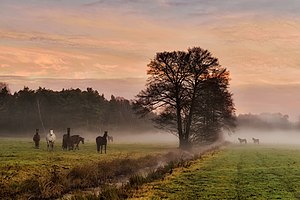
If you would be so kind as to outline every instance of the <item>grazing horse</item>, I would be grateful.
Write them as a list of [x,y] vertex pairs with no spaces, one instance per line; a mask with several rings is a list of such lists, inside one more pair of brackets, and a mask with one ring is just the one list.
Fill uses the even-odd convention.
[[113,142],[113,136],[108,136],[110,135],[107,136],[108,142]]
[[54,143],[56,139],[56,137],[52,129],[51,129],[49,133],[46,135],[47,149],[49,150],[53,150],[54,146]]
[[247,140],[245,139],[238,138],[239,141],[242,145],[242,143],[247,144]]
[[102,149],[104,145],[104,150],[106,155],[107,138],[107,131],[105,131],[103,136],[99,136],[96,138],[97,150],[98,154],[100,150],[101,155],[102,153]]
[[79,136],[80,135],[72,135],[70,138],[70,143],[73,150],[74,146],[75,144],[76,146],[75,145],[75,150],[78,149],[79,151],[79,143],[82,142],[80,143],[84,144],[84,138]]
[[259,139],[253,138],[252,139],[254,143],[255,144],[259,144]]

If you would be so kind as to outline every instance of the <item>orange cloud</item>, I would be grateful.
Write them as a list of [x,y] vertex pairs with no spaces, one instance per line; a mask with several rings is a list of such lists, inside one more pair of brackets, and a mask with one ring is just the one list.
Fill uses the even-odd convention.
[[[299,84],[300,68],[300,47],[300,19],[291,15],[283,15],[281,10],[282,2],[277,1],[273,4],[267,5],[268,0],[258,5],[267,6],[261,8],[252,1],[247,4],[250,8],[245,7],[243,3],[230,3],[222,1],[173,1],[157,0],[153,4],[145,1],[129,1],[127,5],[122,1],[118,1],[123,6],[117,6],[117,3],[110,1],[99,1],[92,5],[78,6],[53,7],[14,4],[9,6],[17,15],[10,18],[0,18],[0,76],[6,75],[25,76],[30,78],[91,79],[103,79],[146,78],[146,66],[158,51],[186,50],[188,47],[197,46],[210,50],[218,58],[221,64],[230,70],[232,79],[231,86],[235,93],[236,104],[238,109],[244,112],[253,109],[243,96],[254,95],[254,91],[247,93],[248,85],[268,91],[265,85],[287,86],[291,84]],[[11,19],[9,26],[5,26],[7,19]],[[145,9],[144,4],[150,5],[149,9]],[[266,97],[265,105],[271,98]],[[277,91],[272,90],[272,98]],[[266,93],[260,92],[261,98]],[[135,84],[133,81],[127,84]]]

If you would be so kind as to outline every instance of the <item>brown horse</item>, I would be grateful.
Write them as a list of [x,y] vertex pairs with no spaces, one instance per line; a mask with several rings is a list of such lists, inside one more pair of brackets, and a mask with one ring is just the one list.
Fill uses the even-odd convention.
[[[79,151],[79,143],[82,142],[80,143],[84,144],[84,138],[79,136],[80,135],[72,135],[70,138],[70,140],[71,148],[76,150],[77,148]],[[74,147],[75,144],[75,149]]]
[[96,138],[97,150],[98,154],[100,150],[101,155],[102,154],[102,150],[104,145],[104,150],[106,155],[107,138],[107,131],[105,131],[103,136],[99,136]]

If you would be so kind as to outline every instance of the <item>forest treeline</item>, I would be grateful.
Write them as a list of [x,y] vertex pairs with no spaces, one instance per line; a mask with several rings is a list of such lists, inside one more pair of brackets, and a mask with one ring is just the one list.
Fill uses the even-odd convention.
[[289,116],[285,114],[279,113],[268,113],[254,114],[248,113],[250,114],[242,114],[238,115],[237,120],[237,124],[239,128],[254,129],[268,130],[273,129],[273,130],[277,129],[286,130],[291,130],[300,129],[300,120],[296,122],[293,122],[289,120]]
[[0,88],[0,134],[6,134],[10,133],[19,134],[33,133],[37,127],[42,131],[47,131],[51,129],[64,132],[69,127],[73,130],[81,130],[93,132],[97,132],[105,130],[112,130],[115,132],[125,132],[130,131],[131,133],[152,130],[154,129],[149,116],[146,118],[141,118],[134,113],[133,106],[133,102],[120,97],[111,96],[110,100],[106,99],[103,94],[99,94],[98,91],[91,88],[85,90],[75,89],[63,89],[60,91],[54,91],[49,89],[41,88],[34,90],[27,87],[12,94],[10,92],[7,86],[3,84]]

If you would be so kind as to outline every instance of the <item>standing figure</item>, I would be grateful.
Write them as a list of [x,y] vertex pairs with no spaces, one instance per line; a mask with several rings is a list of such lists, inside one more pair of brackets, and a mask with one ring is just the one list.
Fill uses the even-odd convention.
[[33,140],[35,144],[35,148],[38,149],[39,149],[39,144],[40,140],[39,129],[36,129],[36,133],[33,137]]
[[103,136],[99,136],[96,138],[97,150],[98,154],[100,150],[101,155],[102,154],[102,150],[104,145],[104,151],[106,155],[107,138],[107,131],[105,131]]

